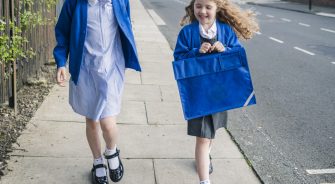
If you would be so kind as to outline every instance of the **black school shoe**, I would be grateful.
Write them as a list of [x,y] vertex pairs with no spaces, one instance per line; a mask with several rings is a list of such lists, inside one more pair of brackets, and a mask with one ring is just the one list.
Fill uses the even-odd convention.
[[98,168],[102,168],[104,167],[107,171],[107,169],[106,165],[102,164],[97,164],[99,165],[93,165],[93,167],[91,171],[92,175],[92,183],[95,184],[108,184],[107,172],[106,171],[106,176],[101,177],[97,177],[96,174],[96,169]]
[[119,161],[119,167],[116,169],[110,169],[110,166],[108,160],[107,161],[109,170],[109,174],[110,178],[113,182],[118,182],[122,179],[124,172],[124,170],[123,165],[119,156],[120,150],[116,149],[116,153],[112,155],[105,155],[106,160],[107,159],[111,159],[117,157],[118,157]]
[[212,158],[210,154],[209,155],[210,160],[209,169],[209,174],[212,174],[213,170],[212,161],[211,162]]

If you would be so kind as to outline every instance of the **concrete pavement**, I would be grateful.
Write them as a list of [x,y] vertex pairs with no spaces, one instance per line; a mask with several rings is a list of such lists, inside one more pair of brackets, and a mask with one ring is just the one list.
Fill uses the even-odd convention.
[[[134,32],[141,64],[143,68],[142,74],[127,69],[125,90],[123,97],[123,109],[118,119],[120,138],[118,145],[120,149],[125,168],[125,174],[121,184],[168,184],[172,183],[181,184],[199,183],[195,169],[194,154],[195,138],[186,135],[186,124],[183,118],[177,88],[173,76],[171,63],[173,59],[171,50],[168,43],[140,2],[136,0],[131,0],[131,9]],[[10,172],[0,180],[0,184],[19,184],[66,183],[81,184],[90,183],[90,171],[92,163],[91,154],[86,139],[84,118],[74,113],[68,104],[68,88],[63,88],[56,85],[28,124],[26,129],[20,137],[8,165]],[[256,184],[260,182],[241,154],[239,150],[225,130],[219,130],[212,151],[214,171],[211,178],[213,184]]]

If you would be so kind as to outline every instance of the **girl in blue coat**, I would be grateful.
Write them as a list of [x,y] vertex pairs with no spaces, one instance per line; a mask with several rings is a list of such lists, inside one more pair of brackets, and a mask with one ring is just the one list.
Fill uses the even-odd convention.
[[[75,112],[86,117],[86,133],[88,142],[92,152],[93,158],[92,178],[94,183],[103,184],[108,183],[107,170],[112,181],[116,182],[120,181],[123,176],[124,169],[119,154],[119,149],[116,148],[118,134],[116,123],[116,117],[120,112],[125,73],[125,68],[131,68],[140,71],[140,66],[138,60],[134,39],[131,27],[129,1],[127,0],[65,0],[55,29],[57,44],[54,50],[54,55],[57,65],[57,82],[63,87],[66,80],[66,75],[65,68],[68,57],[69,59],[69,69],[71,76],[69,98],[69,102]],[[105,162],[102,156],[99,135],[100,127],[101,127],[106,147],[104,156],[107,160],[108,169],[104,164]]]
[[[251,38],[258,29],[258,24],[255,22],[253,13],[249,11],[243,11],[238,7],[227,0],[191,0],[190,4],[186,7],[186,14],[180,23],[183,25],[190,23],[183,27],[179,34],[174,53],[174,59],[178,60],[195,57],[215,52],[224,52],[236,47],[241,47],[238,37],[241,37],[247,39]],[[188,135],[196,136],[195,156],[198,175],[200,180],[200,184],[210,184],[209,175],[213,170],[211,159],[209,154],[212,142],[212,139],[214,139],[216,130],[223,127],[226,127],[227,121],[227,112],[221,112],[189,120],[188,121]]]

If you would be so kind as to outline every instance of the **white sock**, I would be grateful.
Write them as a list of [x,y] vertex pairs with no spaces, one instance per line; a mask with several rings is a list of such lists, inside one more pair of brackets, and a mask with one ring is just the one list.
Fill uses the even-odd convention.
[[[106,176],[106,170],[103,166],[103,168],[97,168],[95,172],[96,172],[96,175],[97,177],[101,177]],[[102,157],[101,157],[97,159],[94,159],[93,163],[95,166],[99,164],[104,164],[104,161]]]
[[200,184],[210,184],[210,180],[208,179],[209,180],[200,181]]
[[[118,157],[115,157],[111,159],[107,159],[108,163],[109,163],[110,169],[117,169],[119,166],[119,161]],[[111,149],[106,148],[105,153],[105,155],[109,156],[115,154],[116,152],[116,144],[115,147]]]

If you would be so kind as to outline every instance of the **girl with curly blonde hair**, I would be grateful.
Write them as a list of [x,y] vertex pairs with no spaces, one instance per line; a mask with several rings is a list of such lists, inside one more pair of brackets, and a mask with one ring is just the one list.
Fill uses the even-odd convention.
[[[225,52],[237,47],[242,47],[238,39],[239,38],[246,40],[251,38],[259,28],[252,12],[242,10],[237,6],[227,0],[191,0],[190,4],[185,8],[186,14],[182,19],[181,24],[183,27],[179,34],[174,52],[174,57],[175,61],[204,55],[215,52]],[[200,184],[210,184],[209,174],[213,172],[213,167],[211,161],[211,157],[209,154],[212,141],[214,139],[216,130],[227,126],[227,112],[225,111],[188,120],[187,134],[196,137],[195,156],[197,172],[200,180]]]
[[[227,24],[233,28],[238,37],[247,40],[247,39],[251,39],[255,32],[259,31],[259,27],[257,22],[255,20],[255,13],[249,10],[243,10],[239,7],[228,0],[212,0],[217,6],[217,10],[216,17],[218,20]],[[185,8],[186,14],[181,21],[181,26],[183,26],[194,21],[196,21],[196,18],[194,14],[194,7],[196,0],[192,0],[189,5]]]

